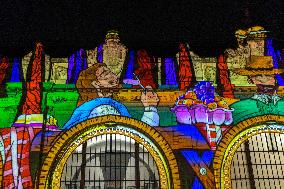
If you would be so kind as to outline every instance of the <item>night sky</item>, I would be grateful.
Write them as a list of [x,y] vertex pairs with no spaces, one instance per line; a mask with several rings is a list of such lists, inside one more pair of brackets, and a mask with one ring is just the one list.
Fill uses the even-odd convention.
[[12,0],[14,1],[1,0],[0,7],[0,54],[12,56],[21,56],[29,52],[33,48],[35,41],[41,40],[45,47],[46,53],[54,57],[63,57],[69,55],[79,48],[91,49],[97,46],[103,41],[107,30],[112,29],[117,29],[120,33],[122,42],[130,49],[135,49],[144,48],[154,55],[165,56],[173,56],[178,50],[178,43],[183,41],[188,42],[193,51],[202,56],[216,56],[227,48],[236,46],[234,35],[234,31],[239,28],[245,28],[259,24],[271,31],[270,35],[274,40],[274,45],[277,49],[284,48],[284,0],[272,0],[268,1],[260,0],[241,0],[235,1],[209,0],[205,1],[199,0],[177,0],[173,1],[157,0],[148,1],[144,0],[121,1],[111,0],[107,1],[97,0],[80,1],[64,0],[47,1],[37,0]]

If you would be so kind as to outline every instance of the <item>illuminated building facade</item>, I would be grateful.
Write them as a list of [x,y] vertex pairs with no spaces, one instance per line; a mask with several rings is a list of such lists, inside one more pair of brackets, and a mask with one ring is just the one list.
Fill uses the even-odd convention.
[[0,63],[3,93],[0,99],[0,188],[48,188],[143,189],[174,189],[250,188],[280,188],[284,185],[283,180],[284,102],[283,98],[284,92],[281,80],[284,71],[281,64],[281,53],[271,48],[272,41],[262,39],[255,42],[256,37],[266,37],[266,31],[261,27],[253,27],[245,30],[235,32],[240,46],[236,50],[229,49],[218,57],[200,57],[188,50],[186,44],[180,45],[179,57],[154,57],[145,50],[129,50],[121,43],[116,31],[107,32],[106,41],[93,50],[80,49],[68,57],[64,58],[49,57],[44,52],[44,44],[37,43],[33,52],[22,58],[14,58],[11,73],[7,74],[7,59],[1,57]]

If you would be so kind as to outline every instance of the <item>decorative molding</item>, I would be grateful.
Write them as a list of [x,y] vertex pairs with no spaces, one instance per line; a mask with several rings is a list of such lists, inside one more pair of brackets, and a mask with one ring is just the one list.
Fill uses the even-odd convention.
[[[220,142],[215,154],[213,166],[216,186],[217,189],[220,188],[231,189],[231,163],[236,151],[240,146],[244,142],[249,138],[257,134],[270,132],[275,133],[284,133],[284,127],[277,125],[280,124],[284,124],[284,116],[274,115],[266,115],[262,116],[259,116],[248,119],[241,122],[234,126],[229,130],[225,134]],[[272,122],[274,124],[267,125],[268,122]]]
[[[36,181],[36,185],[43,189],[52,188],[60,188],[61,173],[68,158],[73,151],[80,145],[89,139],[96,136],[110,133],[117,134],[121,134],[132,138],[143,145],[150,153],[153,157],[157,165],[160,176],[160,187],[163,189],[172,189],[170,188],[180,189],[181,182],[179,176],[177,161],[170,146],[155,128],[135,119],[119,116],[109,115],[90,119],[80,123],[70,129],[63,132],[58,137],[48,154],[39,173],[40,180]],[[134,132],[130,132],[131,129]]]

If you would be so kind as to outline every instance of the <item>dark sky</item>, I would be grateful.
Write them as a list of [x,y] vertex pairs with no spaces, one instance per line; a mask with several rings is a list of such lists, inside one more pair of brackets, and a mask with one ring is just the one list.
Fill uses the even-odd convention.
[[32,50],[35,41],[39,40],[43,42],[47,53],[54,57],[59,56],[68,56],[75,50],[79,48],[91,49],[97,46],[103,40],[107,30],[112,29],[118,29],[123,43],[129,48],[139,49],[140,48],[145,48],[151,53],[156,55],[173,56],[177,51],[178,43],[182,41],[188,42],[193,50],[198,54],[204,56],[215,56],[224,51],[224,48],[235,46],[234,31],[238,28],[245,28],[251,25],[259,24],[271,31],[270,36],[275,39],[274,44],[276,48],[284,48],[284,0],[237,0],[233,1],[211,0],[204,1],[200,0],[175,0],[171,1],[161,0],[142,0],[122,1],[110,0],[106,1],[98,0],[87,0],[83,1],[61,0],[50,1],[34,0],[12,0],[14,1],[1,0],[0,7],[0,54],[15,55],[20,56]]

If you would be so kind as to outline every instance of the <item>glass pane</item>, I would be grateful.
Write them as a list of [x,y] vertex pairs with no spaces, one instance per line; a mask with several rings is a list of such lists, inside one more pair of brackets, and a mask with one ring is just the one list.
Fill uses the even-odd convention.
[[154,189],[159,188],[159,176],[156,164],[149,152],[140,144],[136,144],[134,140],[123,135],[115,134],[104,135],[98,136],[88,140],[84,149],[84,145],[79,146],[71,155],[68,159],[63,171],[61,179],[61,188],[71,189],[80,188],[80,181],[86,188],[103,189],[136,189],[137,182],[139,184],[141,189]]
[[231,167],[231,172],[232,188],[257,188],[259,189],[264,188],[279,188],[283,187],[284,171],[284,152],[283,150],[284,134],[274,133],[261,133],[250,138],[244,143],[239,147],[234,156]]

